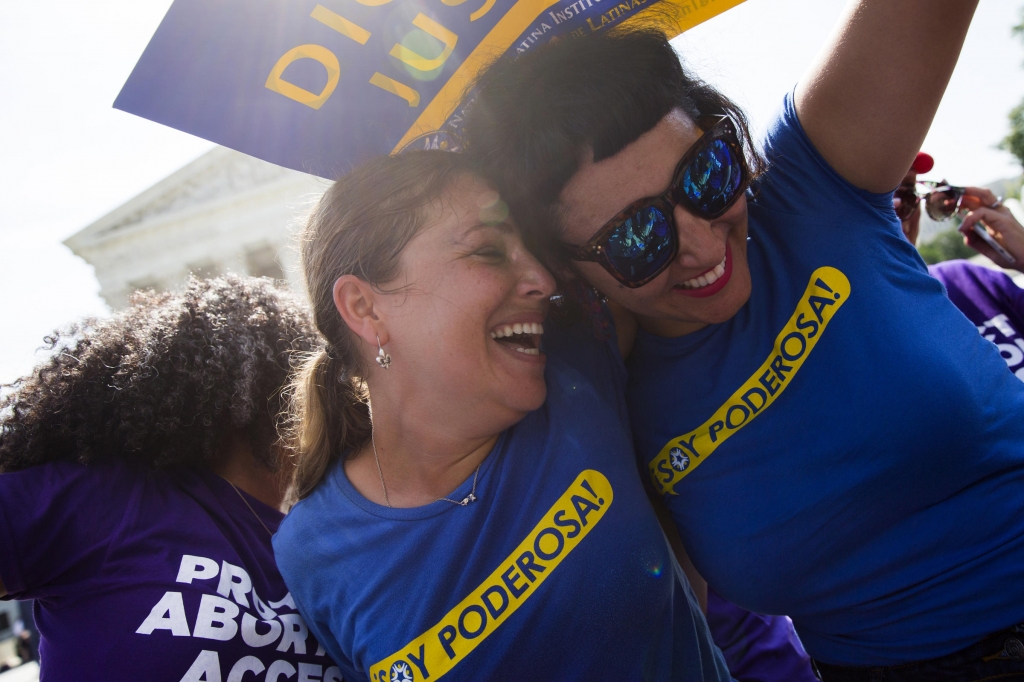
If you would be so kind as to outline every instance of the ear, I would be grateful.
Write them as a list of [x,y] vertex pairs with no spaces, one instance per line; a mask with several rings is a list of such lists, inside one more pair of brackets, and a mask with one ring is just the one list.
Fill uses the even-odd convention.
[[333,295],[335,307],[347,326],[364,341],[376,347],[378,336],[381,344],[386,344],[388,339],[386,329],[382,319],[378,314],[379,308],[375,305],[379,294],[366,282],[352,274],[341,276],[334,284]]

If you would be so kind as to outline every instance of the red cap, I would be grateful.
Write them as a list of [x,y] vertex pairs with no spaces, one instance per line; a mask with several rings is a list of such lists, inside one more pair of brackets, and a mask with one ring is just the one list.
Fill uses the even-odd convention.
[[919,152],[916,157],[912,165],[911,170],[916,173],[923,174],[928,173],[934,166],[934,159],[928,154],[924,152]]

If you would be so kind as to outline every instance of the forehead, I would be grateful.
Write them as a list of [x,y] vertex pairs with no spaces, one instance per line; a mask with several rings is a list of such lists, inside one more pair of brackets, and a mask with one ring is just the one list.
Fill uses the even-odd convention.
[[674,109],[652,128],[613,156],[595,163],[591,153],[561,193],[559,203],[564,220],[565,238],[574,243],[584,243],[602,226],[630,203],[642,198],[659,194],[665,190],[680,159],[701,136],[702,132],[691,118],[679,109]]
[[440,247],[464,241],[476,233],[493,229],[503,232],[511,232],[515,230],[508,215],[508,210],[497,191],[479,177],[469,174],[465,174],[456,178],[446,190],[427,209],[424,226],[412,241]]

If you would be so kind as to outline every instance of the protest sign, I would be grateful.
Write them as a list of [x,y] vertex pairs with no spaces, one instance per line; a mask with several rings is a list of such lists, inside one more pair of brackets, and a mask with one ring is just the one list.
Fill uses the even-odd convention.
[[595,31],[648,17],[671,37],[744,1],[734,0],[175,0],[114,103],[115,107],[285,167],[334,179],[363,158],[414,148],[450,148],[461,121],[460,105],[480,70],[503,53],[521,53],[554,37]]

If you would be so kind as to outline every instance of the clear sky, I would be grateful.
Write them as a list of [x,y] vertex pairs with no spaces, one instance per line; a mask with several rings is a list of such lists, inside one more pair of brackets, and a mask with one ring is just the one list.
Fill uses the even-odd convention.
[[[58,0],[47,2],[0,2],[0,64],[4,65],[5,86],[0,119],[0,383],[28,372],[46,332],[81,316],[107,313],[90,267],[67,251],[61,241],[211,148],[210,143],[112,109],[110,105],[171,2],[167,0]],[[745,106],[756,124],[763,127],[827,38],[846,0],[748,0],[744,4],[682,36],[675,42],[691,68]],[[982,0],[962,56],[925,146],[938,160],[932,177],[944,176],[956,183],[977,184],[1020,174],[1009,155],[993,148],[1007,130],[1007,112],[1024,97],[1024,48],[1009,35],[1024,0]]]

